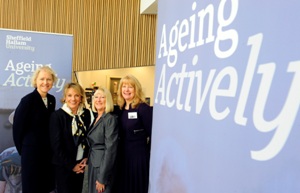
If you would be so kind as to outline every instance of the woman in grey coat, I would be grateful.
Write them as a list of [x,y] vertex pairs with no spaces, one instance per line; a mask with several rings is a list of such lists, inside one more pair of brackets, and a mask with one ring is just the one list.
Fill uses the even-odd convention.
[[100,192],[111,193],[112,191],[114,169],[115,167],[115,161],[117,152],[118,134],[117,118],[111,113],[114,107],[112,97],[110,92],[106,88],[100,87],[94,94],[94,98],[92,106],[93,110],[97,112],[97,116],[88,133],[88,142],[90,147],[90,151],[88,161],[88,185],[89,193],[96,193]]

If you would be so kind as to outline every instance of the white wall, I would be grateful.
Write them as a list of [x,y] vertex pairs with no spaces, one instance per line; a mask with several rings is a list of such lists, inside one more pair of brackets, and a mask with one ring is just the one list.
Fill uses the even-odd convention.
[[139,80],[141,84],[146,97],[150,97],[150,105],[153,106],[154,94],[154,90],[155,70],[155,66],[151,66],[149,67],[142,67],[128,68],[116,69],[104,70],[86,71],[82,71],[76,72],[77,78],[78,78],[78,82],[84,87],[82,88],[90,88],[93,82],[96,82],[96,86],[103,86],[109,89],[110,82],[110,78],[112,77],[121,78],[126,75],[128,74],[132,74],[133,75]]

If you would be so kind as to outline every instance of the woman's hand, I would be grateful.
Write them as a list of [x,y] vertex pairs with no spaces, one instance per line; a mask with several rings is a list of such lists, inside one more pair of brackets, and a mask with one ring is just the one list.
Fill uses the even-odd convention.
[[80,166],[81,165],[85,167],[87,163],[87,160],[89,159],[85,158],[80,162]]
[[87,162],[87,158],[84,158],[80,163],[76,164],[74,168],[73,167],[73,171],[77,173],[77,174],[82,173],[84,173],[85,167]]
[[81,168],[83,167],[79,164],[81,163],[79,163],[75,165],[73,169],[74,172],[78,174],[79,173],[83,173],[84,172],[84,168]]
[[98,193],[101,193],[105,191],[105,185],[100,183],[97,179],[96,182],[96,191],[97,189]]

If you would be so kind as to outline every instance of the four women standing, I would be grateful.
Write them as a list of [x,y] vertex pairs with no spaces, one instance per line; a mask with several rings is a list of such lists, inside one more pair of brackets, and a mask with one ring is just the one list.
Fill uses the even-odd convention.
[[[56,102],[54,96],[48,94],[57,78],[50,67],[41,67],[33,77],[33,84],[36,88],[33,93],[23,97],[15,112],[13,135],[17,149],[22,158],[22,175],[23,193],[48,193],[54,189],[53,172],[50,159],[55,166],[56,189],[58,193],[81,193],[85,167],[88,159],[88,193],[112,192],[114,179],[118,176],[117,193],[148,193],[150,150],[150,142],[152,123],[152,108],[145,101],[141,85],[135,77],[130,75],[123,77],[120,81],[118,92],[118,104],[120,108],[117,114],[118,118],[112,114],[114,108],[111,93],[106,89],[101,87],[94,93],[93,110],[97,112],[95,121],[92,112],[85,108],[85,93],[82,87],[77,83],[69,83],[65,85],[62,101],[64,106],[54,112]],[[117,153],[118,148],[118,170],[115,176],[115,168]],[[51,152],[50,142],[52,147]],[[120,126],[119,131],[118,122]]]

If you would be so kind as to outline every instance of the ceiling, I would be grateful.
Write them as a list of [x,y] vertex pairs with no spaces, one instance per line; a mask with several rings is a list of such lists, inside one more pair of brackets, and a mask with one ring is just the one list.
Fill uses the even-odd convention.
[[141,0],[140,5],[140,14],[157,14],[158,0]]

